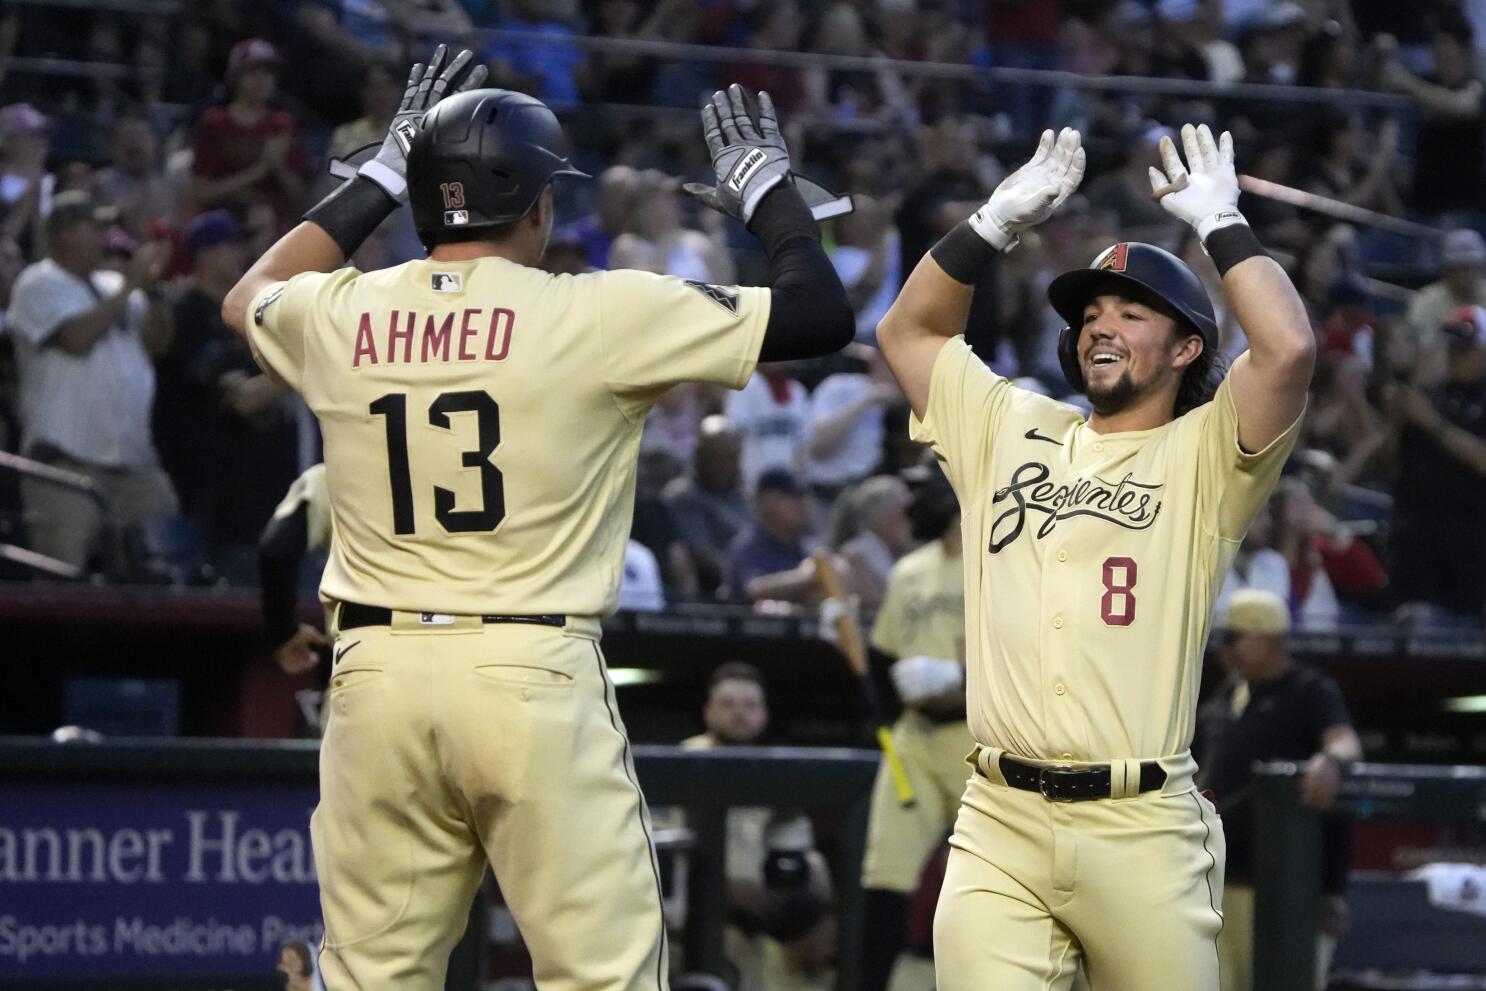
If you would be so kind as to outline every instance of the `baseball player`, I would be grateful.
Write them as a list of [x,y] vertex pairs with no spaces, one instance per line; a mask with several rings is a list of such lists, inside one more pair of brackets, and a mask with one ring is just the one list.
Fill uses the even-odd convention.
[[1150,245],[1121,242],[1100,253],[1090,268],[1063,274],[1048,286],[1051,305],[1069,324],[1058,342],[1063,371],[1091,400],[1091,416],[1013,386],[976,359],[960,337],[976,277],[997,252],[1013,248],[1022,232],[1049,216],[1078,185],[1085,161],[1077,131],[1046,132],[1032,160],[1001,183],[984,206],[943,238],[919,264],[879,329],[879,342],[914,411],[910,429],[939,456],[961,501],[967,620],[967,708],[975,764],[957,820],[935,925],[936,964],[940,991],[1066,989],[1080,963],[1094,991],[1153,989],[1216,991],[1225,846],[1216,810],[1194,787],[1190,752],[1201,664],[1213,603],[1234,552],[1295,442],[1314,360],[1314,339],[1301,301],[1282,269],[1267,257],[1239,211],[1231,138],[1188,126],[1181,130],[1187,165],[1169,138],[1161,143],[1162,170],[1150,170],[1155,195],[1166,210],[1196,228],[1250,345],[1216,386],[1212,363],[1217,343],[1212,306],[1195,274],[1176,258]]
[[[326,933],[320,961],[328,989],[441,989],[447,960],[488,859],[533,957],[535,981],[545,991],[655,989],[667,986],[662,904],[647,815],[599,646],[600,618],[615,608],[643,419],[657,395],[682,380],[741,387],[758,363],[835,352],[852,339],[852,311],[794,182],[771,102],[760,93],[756,120],[741,89],[715,94],[702,112],[718,184],[693,193],[748,225],[768,257],[768,287],[713,286],[627,270],[560,277],[537,268],[553,224],[553,176],[578,174],[557,118],[535,98],[479,87],[485,71],[440,47],[427,65],[416,65],[383,147],[256,263],[224,301],[224,317],[248,337],[262,366],[298,390],[321,421],[334,536],[321,591],[338,616],[313,840]],[[373,273],[338,267],[404,199],[431,257]]]
[[[295,480],[260,535],[258,547],[258,565],[262,613],[276,663],[287,674],[300,674],[314,669],[320,662],[320,650],[330,647],[331,638],[320,630],[296,619],[299,570],[306,553],[327,548],[332,537],[329,498],[326,488],[324,463],[310,467]],[[333,629],[334,615],[327,610],[326,630]]]
[[875,663],[886,663],[894,691],[905,710],[892,728],[895,747],[914,790],[915,802],[907,807],[900,801],[886,764],[880,767],[873,793],[862,879],[866,891],[864,991],[880,991],[888,986],[892,968],[904,942],[909,895],[918,887],[926,861],[951,829],[968,772],[963,759],[972,742],[965,721],[963,656],[965,639],[964,584],[958,504],[948,483],[937,469],[929,469],[916,488],[909,510],[915,540],[925,542],[893,565],[871,637]]

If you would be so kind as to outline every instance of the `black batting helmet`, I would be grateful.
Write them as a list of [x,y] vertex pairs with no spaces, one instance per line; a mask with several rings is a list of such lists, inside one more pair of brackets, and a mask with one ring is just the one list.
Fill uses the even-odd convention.
[[525,216],[553,175],[589,176],[571,165],[569,143],[555,115],[540,100],[515,92],[489,88],[466,91],[441,100],[423,118],[406,157],[409,197],[419,238],[429,249],[446,235],[511,223]]
[[1104,250],[1088,268],[1065,273],[1052,280],[1047,291],[1049,302],[1067,324],[1059,335],[1058,352],[1061,367],[1070,385],[1079,392],[1084,392],[1086,384],[1077,351],[1084,306],[1102,292],[1120,293],[1138,299],[1151,299],[1174,311],[1178,321],[1203,340],[1205,350],[1213,351],[1218,345],[1218,328],[1211,302],[1199,278],[1181,259],[1156,246],[1137,242],[1120,242]]

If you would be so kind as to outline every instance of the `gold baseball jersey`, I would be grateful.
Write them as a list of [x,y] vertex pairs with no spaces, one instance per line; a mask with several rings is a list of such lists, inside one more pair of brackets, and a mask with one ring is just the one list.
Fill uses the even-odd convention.
[[712,286],[633,270],[557,276],[496,257],[453,262],[421,260],[374,272],[307,273],[263,289],[249,306],[249,339],[262,368],[299,391],[321,422],[335,536],[321,588],[322,597],[395,609],[456,614],[608,614],[614,610],[633,509],[636,460],[645,414],[658,395],[679,381],[703,381],[740,389],[754,369],[769,311],[768,289]]
[[946,555],[942,541],[934,540],[900,558],[891,569],[884,598],[876,617],[872,633],[872,642],[875,647],[899,659],[917,656],[927,656],[964,661],[965,652],[964,566],[960,558]]
[[1299,419],[1262,451],[1247,454],[1238,443],[1238,413],[1226,379],[1213,400],[1161,427],[1100,435],[1071,407],[1016,387],[987,368],[959,337],[944,344],[934,366],[924,418],[909,421],[913,438],[932,444],[962,505],[967,627],[967,707],[972,736],[983,745],[1032,759],[1086,761],[1159,757],[1187,752],[1192,738],[1203,651],[1220,585],[1249,522],[1268,496],[1298,435]]

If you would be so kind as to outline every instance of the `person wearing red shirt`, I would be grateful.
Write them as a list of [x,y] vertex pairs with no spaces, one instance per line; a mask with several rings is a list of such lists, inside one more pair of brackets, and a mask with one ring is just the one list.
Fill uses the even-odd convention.
[[270,106],[275,89],[278,57],[273,45],[261,39],[248,39],[235,45],[229,57],[227,76],[231,96],[228,103],[207,109],[197,122],[193,164],[193,194],[199,210],[220,207],[231,209],[255,228],[272,226],[275,237],[287,229],[300,210],[306,189],[304,152],[297,139],[297,123],[292,113]]

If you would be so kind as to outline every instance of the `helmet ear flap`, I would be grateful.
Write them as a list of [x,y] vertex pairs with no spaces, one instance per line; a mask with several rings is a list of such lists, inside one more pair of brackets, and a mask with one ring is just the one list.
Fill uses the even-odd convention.
[[1078,358],[1077,350],[1078,334],[1070,327],[1065,326],[1059,333],[1058,346],[1058,356],[1061,368],[1069,384],[1076,392],[1083,393],[1086,389],[1086,382]]

